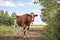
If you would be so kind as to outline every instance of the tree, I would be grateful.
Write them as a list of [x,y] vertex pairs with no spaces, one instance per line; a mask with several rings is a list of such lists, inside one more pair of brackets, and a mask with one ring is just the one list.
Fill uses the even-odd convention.
[[59,36],[60,32],[60,13],[59,15],[60,11],[60,3],[57,2],[57,0],[38,0],[38,3],[42,5],[43,7],[42,11],[41,9],[42,13],[42,17],[43,15],[42,19],[43,21],[48,23],[48,24],[44,29],[43,36],[43,40],[60,40],[60,34]]
[[5,11],[1,10],[0,13],[0,25],[9,25],[7,26],[12,25],[13,25],[13,20],[12,15],[11,17],[8,13],[8,11]]
[[[56,0],[38,0],[39,1],[37,1],[39,5],[40,3],[40,6],[43,6],[42,11],[42,15],[43,17],[42,19],[45,23],[47,20],[47,15],[52,11],[54,10],[52,9],[56,9],[60,6],[60,2],[59,4]],[[35,2],[35,3],[36,3],[36,2]]]
[[14,24],[14,19],[16,15],[16,12],[13,12],[11,16],[12,18],[12,24]]
[[7,16],[9,16],[8,11],[5,11],[5,16],[9,17]]
[[13,12],[11,16],[14,18],[16,16],[16,12]]
[[4,24],[4,11],[2,9],[0,12],[0,24]]

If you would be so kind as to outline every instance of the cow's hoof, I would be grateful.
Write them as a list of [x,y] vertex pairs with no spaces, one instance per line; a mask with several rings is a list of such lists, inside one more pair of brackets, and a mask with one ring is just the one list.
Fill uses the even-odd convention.
[[26,38],[26,36],[23,36],[23,38]]
[[27,35],[28,38],[31,36]]
[[16,34],[12,34],[15,36],[16,36]]

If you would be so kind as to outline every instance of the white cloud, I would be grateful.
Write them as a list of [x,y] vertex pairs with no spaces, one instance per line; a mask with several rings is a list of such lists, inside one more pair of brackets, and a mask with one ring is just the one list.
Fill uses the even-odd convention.
[[26,2],[26,5],[29,6],[34,6],[38,5],[39,6],[41,4],[34,4],[34,1],[38,1],[36,0],[31,0],[30,2]]
[[21,3],[17,3],[17,6],[25,6],[25,4]]
[[35,4],[34,5],[34,0],[29,1],[31,2],[26,2],[26,5],[29,6],[34,6]]
[[32,3],[35,1],[33,0],[32,0],[29,2],[22,3],[24,2],[18,3],[12,2],[12,0],[7,0],[3,1],[5,0],[0,0],[0,6],[7,6],[12,7],[23,6],[35,6],[37,4]]
[[26,5],[29,6],[34,6],[34,4],[30,2],[27,2]]
[[5,1],[1,0],[0,2],[0,6],[17,6],[15,4],[9,1]]
[[13,7],[20,6],[24,6],[24,4],[22,3],[15,3],[8,1],[6,1],[0,0],[0,6],[6,6]]

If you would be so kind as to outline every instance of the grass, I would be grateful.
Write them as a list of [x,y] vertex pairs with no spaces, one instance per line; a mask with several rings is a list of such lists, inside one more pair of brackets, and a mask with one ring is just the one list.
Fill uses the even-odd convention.
[[7,34],[8,33],[12,33],[13,31],[13,27],[11,26],[6,26],[2,25],[4,26],[0,26],[0,35]]
[[[14,29],[13,26],[7,26],[3,25],[1,26],[0,27],[0,35],[8,34],[9,33],[13,33]],[[44,27],[45,26],[37,25],[33,25],[29,27],[32,28],[38,28],[43,29]],[[23,28],[20,29],[23,30]],[[17,29],[18,29],[18,28],[17,27]]]
[[38,28],[43,29],[45,27],[41,25],[31,25],[30,28]]

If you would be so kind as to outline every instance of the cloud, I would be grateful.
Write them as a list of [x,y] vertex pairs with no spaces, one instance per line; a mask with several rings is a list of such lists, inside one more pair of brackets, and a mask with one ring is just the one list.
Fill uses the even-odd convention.
[[30,2],[26,2],[26,5],[29,6],[37,6],[35,5],[39,6],[41,4],[34,4],[35,1],[39,1],[37,0],[31,0]]
[[29,6],[34,6],[34,4],[33,3],[27,2],[26,5]]
[[11,1],[13,0],[7,0],[3,1],[5,0],[0,0],[0,6],[7,6],[12,7],[23,6],[35,6],[37,4],[34,4],[34,0],[28,1],[30,2],[26,2],[22,3],[24,2],[16,3]]
[[22,3],[14,3],[10,1],[7,0],[7,1],[0,0],[0,6],[4,6],[15,7],[20,6],[24,6],[24,4]]
[[17,6],[25,6],[25,4],[21,3],[17,3]]
[[17,6],[15,4],[9,1],[5,1],[1,0],[0,2],[0,6]]
[[34,6],[35,4],[34,5],[34,0],[32,0],[29,2],[24,3],[28,6]]

